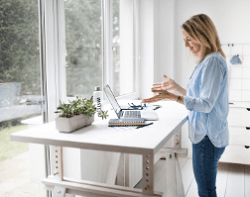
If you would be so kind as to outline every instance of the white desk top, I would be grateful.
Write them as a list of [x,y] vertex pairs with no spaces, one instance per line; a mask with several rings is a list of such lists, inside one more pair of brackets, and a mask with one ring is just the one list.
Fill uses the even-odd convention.
[[180,129],[183,124],[187,121],[187,111],[185,106],[171,101],[164,101],[156,103],[162,105],[162,108],[156,110],[159,120],[160,121],[154,121],[154,125],[147,126],[136,130],[135,127],[108,127],[108,120],[101,120],[101,118],[95,118],[95,120],[91,126],[85,127],[74,132],[70,133],[60,133],[56,130],[54,121],[44,125],[11,134],[11,140],[30,143],[35,143],[59,146],[98,150],[129,153],[140,154],[154,154],[171,138],[174,133]]

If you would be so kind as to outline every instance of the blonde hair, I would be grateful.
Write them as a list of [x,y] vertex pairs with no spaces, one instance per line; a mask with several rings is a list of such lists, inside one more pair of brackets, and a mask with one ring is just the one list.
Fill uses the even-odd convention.
[[198,14],[200,15],[195,15],[193,16],[188,20],[184,23],[183,23],[181,27],[187,32],[189,36],[197,41],[202,45],[200,46],[205,48],[204,53],[201,59],[203,59],[208,55],[217,52],[218,50],[225,59],[225,55],[221,47],[221,46],[217,31],[212,21],[207,15],[203,14]]

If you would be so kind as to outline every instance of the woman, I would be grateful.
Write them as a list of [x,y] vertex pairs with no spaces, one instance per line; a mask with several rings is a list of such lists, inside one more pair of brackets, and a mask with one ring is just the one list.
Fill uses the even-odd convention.
[[[198,188],[198,193],[200,197],[216,197],[216,177],[219,158],[220,158],[228,144],[229,137],[228,128],[227,117],[229,109],[228,94],[228,71],[224,54],[220,46],[219,38],[215,26],[209,17],[203,13],[192,17],[182,25],[182,31],[185,47],[189,48],[190,52],[198,58],[198,63],[191,76],[186,90],[180,86],[176,82],[165,75],[163,75],[166,80],[164,82],[153,84],[152,91],[158,94],[148,99],[143,99],[143,103],[155,102],[164,99],[169,99],[184,104],[189,111],[189,137],[192,143],[193,161],[193,169]],[[168,90],[174,90],[181,95],[178,95],[168,92]]]

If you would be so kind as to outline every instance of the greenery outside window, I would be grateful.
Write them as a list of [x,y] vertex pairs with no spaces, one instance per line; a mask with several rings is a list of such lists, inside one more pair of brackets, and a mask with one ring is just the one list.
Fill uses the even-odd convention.
[[81,96],[85,98],[89,98],[91,96],[95,86],[100,86],[102,82],[102,30],[101,19],[102,21],[101,12],[101,0],[73,0],[69,1],[65,1],[65,20],[66,42],[66,69],[67,91],[67,97]]
[[[137,69],[138,65],[136,59],[136,50],[135,46],[137,41],[135,37],[136,30],[135,23],[136,13],[134,4],[138,0],[86,0],[82,1],[78,0],[64,0],[63,6],[59,6],[58,25],[60,30],[58,31],[59,43],[59,49],[64,47],[60,42],[66,42],[65,53],[58,53],[62,60],[60,68],[65,70],[59,79],[65,81],[65,83],[58,83],[67,85],[64,97],[74,97],[79,96],[87,98],[91,98],[95,86],[102,86],[109,84],[114,92],[115,96],[134,94],[138,97],[137,78]],[[65,33],[64,38],[62,31],[64,26]]]
[[24,1],[16,0],[2,0],[0,3],[0,60],[0,137],[0,162],[13,157],[25,151],[28,151],[28,144],[13,142],[10,141],[10,133],[22,130],[28,127],[24,120],[36,118],[42,123],[42,113],[43,97],[41,96],[40,69],[40,57],[39,34],[38,0],[28,0]]

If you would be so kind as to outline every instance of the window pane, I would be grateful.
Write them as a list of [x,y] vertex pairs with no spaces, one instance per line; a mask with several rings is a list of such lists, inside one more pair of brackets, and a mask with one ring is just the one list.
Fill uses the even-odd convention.
[[[6,172],[3,178],[0,182],[0,188],[6,188],[0,192],[0,196],[5,196],[6,192],[10,196],[19,194],[13,192],[22,190],[29,182],[30,173],[27,167],[23,168],[24,164],[29,164],[28,144],[10,141],[10,134],[24,129],[28,128],[30,124],[42,124],[41,107],[42,101],[40,81],[39,33],[38,16],[38,0],[0,0],[0,58],[0,160],[1,172]],[[38,186],[30,196],[39,192]],[[17,172],[22,168],[22,178]],[[19,183],[8,185],[14,180]],[[35,186],[33,183],[30,188]],[[22,185],[23,181],[26,183]]]
[[135,91],[135,78],[134,67],[135,69],[134,60],[134,44],[133,25],[134,27],[133,20],[133,1],[131,0],[122,1],[118,0],[113,0],[113,38],[112,42],[113,58],[113,83],[114,95],[117,96],[126,94],[131,93]]
[[113,92],[115,96],[119,96],[120,94],[120,8],[120,0],[113,0],[113,38],[112,42],[113,58]]
[[67,92],[67,96],[74,96],[79,95],[85,98],[89,98],[92,94],[95,86],[102,86],[102,53],[101,20],[101,0],[65,0],[65,14],[66,36],[66,47],[67,53],[66,62]]

